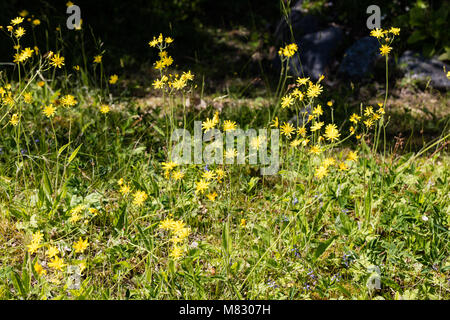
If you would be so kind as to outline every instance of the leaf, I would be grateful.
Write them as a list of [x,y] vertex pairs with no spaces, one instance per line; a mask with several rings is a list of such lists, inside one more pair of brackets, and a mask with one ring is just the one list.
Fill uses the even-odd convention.
[[71,143],[67,143],[67,144],[61,147],[58,151],[58,158],[62,153],[70,144]]
[[227,221],[227,223],[223,225],[222,236],[222,244],[224,251],[227,255],[229,258],[231,251],[231,243],[229,233],[229,224]]
[[70,164],[72,161],[76,156],[80,149],[82,145],[83,144],[80,144],[71,155],[68,160],[67,164]]
[[314,258],[316,259],[320,257],[328,248],[334,241],[337,237],[338,236],[334,236],[329,239],[325,241],[320,243],[318,247],[316,249],[314,253]]

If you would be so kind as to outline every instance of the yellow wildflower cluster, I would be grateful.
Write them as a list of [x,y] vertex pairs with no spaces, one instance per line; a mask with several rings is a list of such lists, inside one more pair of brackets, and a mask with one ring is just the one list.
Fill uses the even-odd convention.
[[379,50],[380,50],[380,54],[383,56],[388,56],[388,55],[392,49],[391,45],[396,35],[397,36],[398,36],[400,32],[400,28],[392,27],[388,30],[384,30],[380,28],[377,28],[371,31],[370,35],[377,38],[380,43],[381,46]]
[[[132,200],[133,205],[134,205],[139,207],[143,205],[148,198],[148,194],[144,191],[138,190],[133,193],[133,202]],[[125,197],[129,195],[131,192],[131,188],[129,184],[125,183],[123,178],[122,178],[117,181],[120,188],[119,192]]]
[[298,48],[297,44],[293,43],[291,44],[289,44],[284,47],[281,47],[278,52],[278,53],[281,57],[290,58],[298,51]]
[[173,245],[172,249],[169,256],[175,260],[177,260],[181,258],[185,250],[184,242],[185,242],[190,234],[190,228],[186,227],[185,223],[180,220],[174,220],[171,218],[166,218],[165,220],[161,221],[159,227],[160,229],[168,231],[171,237],[170,241]]

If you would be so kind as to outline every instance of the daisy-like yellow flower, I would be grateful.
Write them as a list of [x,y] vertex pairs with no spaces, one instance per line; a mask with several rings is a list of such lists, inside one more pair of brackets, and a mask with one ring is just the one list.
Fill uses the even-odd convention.
[[205,132],[206,132],[214,128],[216,124],[216,121],[213,119],[211,119],[207,118],[206,121],[202,122],[202,127]]
[[136,191],[133,196],[134,197],[133,202],[134,205],[139,206],[143,205],[143,203],[147,200],[148,196],[145,191]]
[[347,154],[347,159],[345,160],[352,161],[356,161],[358,158],[357,151],[350,151],[348,155]]
[[208,181],[209,180],[213,180],[215,177],[215,173],[211,170],[207,170],[209,171],[204,171],[202,175],[202,177]]
[[116,84],[118,80],[118,75],[114,74],[115,75],[111,75],[109,79],[109,83],[112,84]]
[[183,254],[183,250],[178,246],[174,246],[169,255],[169,256],[175,260],[179,260],[182,256]]
[[336,160],[332,157],[330,157],[323,160],[322,165],[323,166],[327,168],[330,166],[334,165],[336,162]]
[[34,254],[42,245],[37,242],[32,241],[28,246],[27,244],[28,251],[30,254]]
[[365,127],[370,128],[374,123],[373,119],[368,119],[362,122],[367,126]]
[[279,122],[278,117],[274,117],[276,118],[272,120],[272,125],[271,123],[270,127],[278,128],[279,124]]
[[400,28],[392,27],[391,27],[389,31],[391,33],[395,35],[399,35],[400,31]]
[[377,38],[378,39],[382,37],[383,37],[384,33],[382,29],[378,28],[376,28],[371,31],[370,35]]
[[291,106],[294,102],[294,98],[290,95],[289,95],[282,97],[281,107],[284,108]]
[[93,63],[94,63],[98,64],[102,62],[102,55],[98,55],[94,57]]
[[295,88],[292,92],[292,96],[300,100],[301,102],[304,98],[304,93],[302,92],[297,88]]
[[280,56],[284,56],[288,58],[292,57],[298,49],[298,46],[294,43],[287,45],[283,48],[283,47],[279,49],[279,52],[278,52]]
[[302,143],[302,140],[300,139],[297,139],[293,140],[290,144],[290,146],[294,148],[298,146]]
[[88,240],[87,238],[84,240],[80,237],[78,242],[75,242],[73,246],[73,249],[74,247],[76,253],[82,253],[87,248],[89,244],[88,245]]
[[284,122],[282,126],[280,128],[282,134],[289,138],[291,138],[292,133],[295,131],[295,128],[289,123]]
[[327,104],[330,108],[331,107],[333,106],[333,101],[328,101]]
[[307,132],[306,128],[305,127],[301,127],[297,129],[297,134],[303,137],[305,137]]
[[47,106],[45,106],[43,107],[43,111],[44,115],[48,118],[52,118],[50,117],[54,116],[55,112],[56,112],[56,108],[51,104]]
[[216,192],[212,192],[214,193],[210,193],[206,195],[209,200],[213,202],[214,202],[217,196],[218,196]]
[[169,44],[173,42],[174,40],[170,37],[166,37],[165,40],[165,42]]
[[33,100],[32,95],[33,94],[26,92],[28,93],[25,93],[23,94],[24,100],[26,103],[32,103]]
[[183,179],[183,178],[185,174],[181,171],[174,171],[172,174],[173,179],[177,181]]
[[46,255],[50,258],[52,258],[56,256],[60,253],[59,249],[55,246],[50,245],[47,250]]
[[61,98],[60,103],[65,107],[71,107],[75,106],[78,102],[73,95],[68,94]]
[[234,159],[237,155],[237,151],[235,149],[231,148],[225,151],[225,157],[228,159]]
[[240,221],[240,225],[241,227],[245,227],[246,225],[246,219],[243,219],[243,217]]
[[172,230],[174,228],[175,222],[174,220],[170,218],[166,218],[165,220],[160,221],[159,228],[161,229],[168,230]]
[[34,269],[39,276],[42,275],[48,274],[47,273],[47,272],[37,260],[34,265]]
[[18,114],[13,114],[11,117],[10,121],[9,121],[11,125],[16,126],[17,126],[19,122],[19,118]]
[[226,131],[230,131],[235,130],[237,126],[236,127],[236,122],[229,120],[225,120],[223,124],[223,129],[226,133]]
[[24,18],[22,17],[15,17],[17,18],[12,19],[10,23],[14,26],[15,25],[21,24],[24,20]]
[[311,147],[309,151],[310,153],[315,154],[319,154],[321,151],[321,147],[319,145],[315,145]]
[[373,108],[374,107],[371,106],[367,107],[364,111],[364,115],[368,117],[369,117],[374,113]]
[[323,114],[323,111],[321,105],[317,105],[317,107],[313,109],[313,114],[317,116],[319,116]]
[[63,269],[66,265],[65,263],[64,265],[64,260],[61,258],[57,256],[55,256],[48,264],[49,267],[60,271],[63,271]]
[[217,169],[216,170],[217,180],[221,180],[224,176],[225,175],[225,171],[223,169],[219,168]]
[[42,22],[38,19],[34,19],[32,22],[33,25],[36,26],[40,25],[41,23]]
[[335,141],[339,139],[340,134],[335,124],[328,124],[325,129],[325,137],[330,141]]
[[321,129],[324,124],[324,122],[315,122],[311,127],[310,129],[312,133],[313,132]]
[[128,195],[131,191],[131,189],[129,185],[125,184],[123,185],[122,185],[119,191],[121,192],[123,196],[124,196]]
[[110,111],[110,107],[108,105],[104,104],[103,103],[100,107],[100,112],[104,114],[106,114]]
[[177,164],[171,161],[167,162],[162,162],[161,164],[163,169],[167,171],[170,171],[177,166]]
[[310,80],[309,76],[308,78],[301,78],[299,77],[296,81],[298,85],[303,85],[307,84]]
[[319,179],[321,179],[328,175],[328,171],[327,167],[323,166],[320,166],[320,167],[316,169],[315,176],[316,177]]
[[318,84],[314,84],[310,83],[310,85],[308,88],[307,92],[307,96],[310,98],[314,98],[319,96],[323,90],[322,87],[322,85]]
[[64,66],[64,62],[65,58],[60,56],[60,54],[59,53],[52,55],[53,56],[49,59],[51,60],[50,65],[51,65],[56,68],[62,68],[60,67]]
[[24,35],[25,35],[26,32],[24,28],[20,27],[15,31],[15,34],[16,38],[20,38]]
[[351,120],[349,121],[355,124],[359,123],[358,122],[361,118],[360,116],[354,113],[353,113],[350,118],[349,120]]
[[339,170],[344,171],[348,171],[349,169],[345,162],[341,162],[339,165]]
[[392,47],[390,47],[387,45],[382,45],[380,48],[380,54],[383,56],[387,56],[390,52],[392,49]]
[[200,192],[202,195],[206,189],[207,190],[208,186],[209,188],[209,182],[203,179],[199,180],[196,185],[196,190],[195,192],[196,194]]

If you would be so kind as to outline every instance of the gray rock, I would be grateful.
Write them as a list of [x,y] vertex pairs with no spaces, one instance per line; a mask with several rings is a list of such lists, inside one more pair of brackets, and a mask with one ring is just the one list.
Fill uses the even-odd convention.
[[379,55],[378,54],[380,45],[376,38],[368,36],[358,40],[345,52],[343,60],[339,67],[338,72],[339,75],[345,78],[349,78],[353,80],[360,80],[369,75],[372,71],[376,61]]
[[406,77],[426,83],[429,81],[431,86],[437,89],[444,90],[448,90],[450,87],[450,80],[446,76],[444,69],[448,71],[450,70],[450,66],[435,58],[429,59],[424,58],[422,55],[409,51],[405,51],[398,61],[398,67],[404,72]]
[[340,44],[343,37],[343,32],[341,28],[337,27],[330,27],[324,30],[307,34],[300,38],[297,44],[299,47],[299,55],[295,55],[290,61],[290,72],[295,76],[309,76],[313,80],[317,80],[323,73],[324,75],[327,67],[331,62],[336,50]]

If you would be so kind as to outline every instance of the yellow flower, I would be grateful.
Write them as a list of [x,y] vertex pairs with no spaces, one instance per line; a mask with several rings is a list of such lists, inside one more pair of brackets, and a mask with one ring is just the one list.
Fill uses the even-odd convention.
[[334,141],[339,139],[340,134],[335,124],[328,124],[325,129],[325,137],[328,139],[326,140]]
[[15,31],[15,34],[16,38],[19,38],[23,36],[26,32],[24,28],[20,27]]
[[236,127],[236,122],[229,120],[225,120],[223,125],[223,129],[226,133],[226,131],[230,131],[235,130],[237,126]]
[[31,103],[33,101],[32,94],[27,92],[28,93],[25,93],[23,94],[24,100],[26,103]]
[[94,57],[94,59],[93,63],[97,63],[97,64],[102,62],[102,55],[98,55]]
[[175,260],[176,260],[180,259],[181,255],[182,257],[183,251],[180,247],[176,246],[174,246],[172,250],[169,255],[169,256]]
[[73,65],[73,68],[75,71],[79,71],[80,70],[80,66],[79,65],[75,65],[74,67]]
[[310,77],[306,78],[300,78],[300,77],[296,80],[299,85],[304,85],[308,83],[310,79],[308,78]]
[[171,161],[167,162],[163,162],[161,163],[164,170],[169,171],[176,167],[177,165],[177,164]]
[[331,107],[333,106],[333,102],[332,101],[328,101],[327,104],[330,108]]
[[348,155],[347,156],[347,160],[350,161],[356,161],[358,158],[357,152],[355,151],[350,151]]
[[321,128],[324,124],[324,122],[315,122],[311,127],[310,129],[312,133],[313,132],[316,131],[321,129]]
[[36,261],[34,265],[34,269],[39,276],[42,275],[48,274],[47,273],[47,271],[41,266],[42,265],[37,262],[39,261]]
[[401,28],[391,27],[389,31],[391,33],[395,35],[399,35],[400,29]]
[[148,196],[145,191],[136,191],[133,196],[134,197],[133,202],[134,205],[139,206],[140,206],[147,200]]
[[206,195],[208,199],[214,202],[217,196],[218,196],[216,192],[212,192],[214,193],[210,193]]
[[392,47],[390,47],[387,45],[382,45],[380,48],[380,54],[383,56],[387,56],[392,49]]
[[64,260],[61,258],[57,256],[56,255],[48,264],[48,266],[57,270],[62,271],[63,267],[67,266],[64,264]]
[[114,74],[115,75],[111,75],[109,81],[110,84],[116,84],[118,80],[118,75]]
[[88,240],[87,238],[84,240],[80,237],[78,242],[74,243],[73,248],[74,248],[76,253],[81,253],[87,248],[89,244],[88,245]]
[[173,179],[177,181],[183,179],[183,178],[185,174],[181,171],[175,171],[172,173],[172,177],[175,178]]
[[196,189],[195,193],[197,194],[199,191],[202,195],[206,189],[207,191],[208,185],[209,187],[209,182],[208,182],[203,179],[199,180],[196,185]]
[[10,124],[14,126],[18,125],[19,121],[19,117],[18,114],[13,114],[10,120]]
[[27,244],[28,251],[30,254],[34,254],[41,246],[38,242],[32,241],[28,246]]
[[320,146],[316,145],[312,146],[310,149],[310,153],[314,154],[318,154],[322,151],[321,150]]
[[315,176],[319,179],[321,179],[325,177],[328,173],[327,167],[321,166],[320,167],[316,169]]
[[108,105],[104,104],[103,103],[100,107],[100,112],[104,114],[108,113],[110,111],[110,107]]
[[206,121],[202,122],[202,127],[206,133],[209,130],[214,128],[216,124],[216,121],[213,119],[211,119],[207,118]]
[[12,19],[10,23],[13,25],[17,25],[23,22],[24,20],[24,18],[22,17],[17,17],[13,19]]
[[319,96],[322,91],[322,86],[319,84],[314,84],[310,83],[310,87],[309,85],[307,92],[307,96],[310,98],[314,98],[318,96]]
[[78,102],[73,95],[67,95],[60,99],[61,104],[65,107],[70,107],[75,106]]
[[280,127],[281,131],[282,134],[289,138],[291,138],[292,133],[295,131],[295,128],[289,123],[284,122],[282,126]]
[[131,191],[131,189],[129,185],[122,185],[120,189],[120,192],[123,193],[121,194],[125,196],[128,195]]
[[225,173],[223,169],[217,168],[219,169],[216,169],[217,180],[221,180],[224,177]]
[[246,219],[241,219],[240,224],[240,226],[245,227],[246,225]]
[[292,105],[294,102],[294,98],[290,95],[288,95],[282,98],[281,107],[284,108],[285,108]]
[[68,7],[72,6],[75,4],[73,2],[69,1],[66,3],[67,8]]
[[25,17],[29,15],[29,12],[27,10],[23,10],[18,14],[22,17]]
[[225,151],[225,157],[228,159],[234,159],[237,155],[237,151],[235,149],[231,148]]
[[349,169],[345,162],[341,162],[339,165],[339,168],[341,171],[345,171],[349,170]]
[[373,30],[372,30],[370,34],[370,35],[374,37],[379,38],[383,37],[384,33],[382,29],[377,28]]
[[298,146],[302,143],[302,140],[300,139],[297,139],[293,140],[290,144],[290,146],[294,148]]
[[313,114],[319,116],[323,114],[323,111],[321,105],[317,105],[317,107],[313,109]]
[[50,65],[51,65],[56,68],[56,67],[61,68],[63,65],[64,67],[64,62],[65,58],[60,56],[60,54],[58,53],[53,55],[52,54]]
[[276,118],[272,120],[273,123],[269,126],[276,128],[279,126],[279,122],[278,117],[274,117]]
[[208,170],[208,171],[203,172],[202,177],[206,179],[207,181],[210,180],[214,179],[215,178],[215,174],[212,170]]
[[36,26],[39,25],[40,25],[41,21],[38,19],[34,19],[32,22],[32,24]]
[[327,158],[322,162],[322,166],[328,168],[330,166],[334,165],[336,161],[335,160],[333,157],[329,157],[331,158]]
[[361,118],[360,116],[354,113],[353,113],[349,120],[355,124],[359,123],[358,122]]
[[49,118],[53,116],[54,116],[55,112],[56,112],[56,108],[51,104],[47,106],[44,106],[43,111],[44,114]]
[[279,53],[280,57],[281,56],[285,55],[284,56],[289,58],[293,56],[298,49],[298,46],[294,43],[287,45],[284,48],[280,48]]
[[165,40],[165,42],[169,44],[173,42],[174,40],[170,37],[166,37]]

